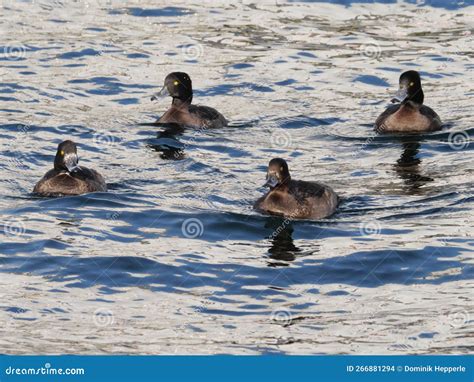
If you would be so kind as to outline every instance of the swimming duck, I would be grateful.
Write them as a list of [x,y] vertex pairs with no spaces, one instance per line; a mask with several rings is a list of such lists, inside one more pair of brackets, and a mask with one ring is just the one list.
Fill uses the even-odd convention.
[[288,167],[286,161],[280,158],[274,158],[269,162],[267,174],[267,181],[265,185],[269,187],[270,191],[256,202],[254,206],[255,209],[269,214],[280,215],[294,219],[319,219],[327,217],[334,213],[339,201],[337,194],[329,187],[320,183],[301,181],[291,179]]
[[35,186],[33,192],[44,196],[77,195],[92,192],[107,192],[107,187],[103,177],[95,170],[80,166],[78,164],[77,148],[75,143],[69,140],[67,140],[59,144],[54,162],[54,168],[47,172],[39,182]]
[[441,129],[442,125],[440,118],[430,107],[423,105],[424,95],[421,84],[420,76],[417,71],[410,70],[402,73],[399,79],[399,90],[392,102],[399,102],[398,104],[390,106],[378,117],[375,123],[375,130],[380,133],[391,132],[396,132],[413,133],[435,131]]
[[171,106],[157,121],[157,123],[170,124],[178,124],[200,128],[219,128],[227,125],[227,120],[215,109],[210,107],[191,104],[193,97],[192,82],[189,76],[183,72],[174,72],[167,75],[165,79],[163,88],[157,93],[152,96],[152,100],[156,100],[160,97],[168,95],[172,97],[172,102]]

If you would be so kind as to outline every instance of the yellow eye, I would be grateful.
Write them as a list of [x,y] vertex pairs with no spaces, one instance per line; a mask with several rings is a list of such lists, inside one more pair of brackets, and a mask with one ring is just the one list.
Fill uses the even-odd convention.
[[174,85],[176,86],[180,83],[178,81],[174,81]]
[[64,151],[61,150],[60,153],[61,156],[64,156],[65,152],[64,154]]
[[410,87],[414,85],[414,83],[412,81],[409,85]]

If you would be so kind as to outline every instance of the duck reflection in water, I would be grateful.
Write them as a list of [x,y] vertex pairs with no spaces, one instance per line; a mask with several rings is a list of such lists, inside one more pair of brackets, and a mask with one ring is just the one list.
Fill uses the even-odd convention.
[[155,123],[152,125],[157,126],[162,128],[162,130],[158,131],[156,141],[147,145],[149,147],[160,154],[160,158],[166,160],[179,160],[183,159],[185,155],[184,150],[184,145],[180,143],[177,137],[182,135],[185,129],[182,125],[171,123]]
[[435,181],[430,177],[421,174],[420,169],[421,159],[417,157],[419,153],[420,145],[419,137],[413,136],[407,136],[400,138],[403,150],[400,157],[394,165],[394,168],[397,174],[404,183],[404,190],[410,195],[422,194],[424,192],[422,188],[424,186],[429,182]]
[[294,241],[292,237],[293,232],[292,221],[288,218],[272,218],[266,222],[265,227],[272,229],[272,233],[268,237],[271,243],[271,246],[269,250],[270,255],[268,256],[272,259],[277,261],[276,262],[272,262],[268,265],[274,267],[281,266],[288,266],[287,262],[295,260],[297,252],[298,254],[302,250],[294,245]]

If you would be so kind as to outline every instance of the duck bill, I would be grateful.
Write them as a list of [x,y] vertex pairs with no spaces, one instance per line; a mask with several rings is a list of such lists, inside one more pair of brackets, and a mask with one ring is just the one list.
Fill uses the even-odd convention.
[[72,172],[78,168],[78,159],[77,154],[73,153],[69,153],[64,156],[64,164],[66,168],[67,168],[69,172]]
[[399,88],[399,90],[397,91],[392,99],[392,103],[401,103],[405,102],[408,98],[408,93],[406,88]]
[[165,97],[169,95],[171,95],[170,94],[166,85],[158,92],[153,94],[151,98],[151,101],[155,101]]
[[274,188],[279,184],[279,180],[278,179],[275,175],[269,174],[267,176],[267,180],[265,184],[264,183],[264,187]]

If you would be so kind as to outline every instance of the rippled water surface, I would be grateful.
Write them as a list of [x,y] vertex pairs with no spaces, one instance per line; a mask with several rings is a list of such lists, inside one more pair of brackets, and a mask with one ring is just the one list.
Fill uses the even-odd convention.
[[[127,1],[48,2],[41,1],[1,2],[0,93],[0,348],[7,353],[459,353],[472,351],[473,287],[473,85],[472,1],[334,2],[200,2]],[[294,178],[320,181],[331,185],[343,199],[337,214],[321,221],[287,221],[254,213],[252,203],[264,192],[265,170],[269,159],[276,156],[287,158]],[[374,136],[372,122],[388,104],[401,72],[410,69],[421,71],[426,104],[436,109],[446,126],[442,131],[418,136]],[[169,98],[153,104],[149,96],[161,87],[166,74],[176,70],[189,72],[195,89],[194,102],[216,107],[231,123],[222,130],[174,129],[150,125],[169,106]],[[98,169],[108,181],[110,192],[54,199],[40,198],[30,194],[36,181],[51,167],[58,142],[67,139],[77,141],[82,165]]]

